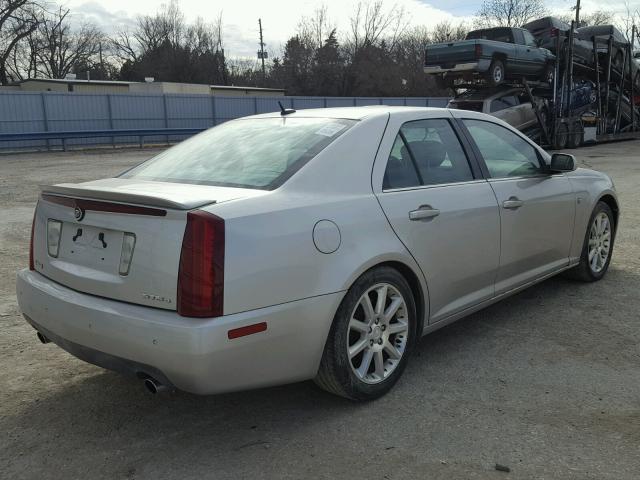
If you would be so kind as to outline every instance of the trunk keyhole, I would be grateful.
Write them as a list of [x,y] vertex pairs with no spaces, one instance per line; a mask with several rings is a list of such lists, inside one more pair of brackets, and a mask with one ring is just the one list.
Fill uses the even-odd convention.
[[72,239],[75,243],[80,236],[82,236],[83,231],[82,228],[78,228],[75,236],[72,237]]
[[103,248],[106,248],[107,246],[107,244],[104,239],[104,233],[99,233],[98,239],[102,244]]

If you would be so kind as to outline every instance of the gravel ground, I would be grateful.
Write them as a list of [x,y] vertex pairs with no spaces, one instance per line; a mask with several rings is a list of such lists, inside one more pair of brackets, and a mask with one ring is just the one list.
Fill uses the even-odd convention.
[[[355,478],[502,479],[638,479],[640,475],[640,171],[639,142],[626,142],[576,150],[578,159],[613,176],[621,197],[623,216],[611,269],[604,280],[596,284],[573,283],[562,278],[553,278],[422,339],[398,386],[380,401],[357,405],[317,390],[311,382],[219,396],[200,397],[180,392],[152,397],[138,381],[81,362],[52,344],[41,345],[18,311],[15,295],[15,272],[27,264],[29,232],[38,185],[110,176],[156,153],[152,150],[134,150],[0,155],[0,447],[0,477],[10,479],[119,479]],[[510,473],[495,470],[496,463],[509,467]]]

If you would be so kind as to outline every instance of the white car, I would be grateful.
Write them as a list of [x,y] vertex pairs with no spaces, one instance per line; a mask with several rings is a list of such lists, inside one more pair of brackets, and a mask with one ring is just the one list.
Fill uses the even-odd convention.
[[207,394],[313,379],[326,390],[357,400],[374,399],[389,390],[400,376],[418,337],[566,269],[582,280],[597,281],[607,272],[620,210],[611,180],[604,174],[576,167],[571,155],[549,155],[504,122],[481,113],[445,109],[378,106],[274,113],[231,121],[193,137],[115,178],[43,188],[34,217],[29,268],[18,272],[17,295],[22,313],[44,343],[51,341],[78,357],[100,366],[137,375],[152,392],[166,387]]

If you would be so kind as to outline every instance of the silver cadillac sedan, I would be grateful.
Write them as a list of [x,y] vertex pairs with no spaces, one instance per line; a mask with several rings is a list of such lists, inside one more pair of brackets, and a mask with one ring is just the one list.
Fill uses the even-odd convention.
[[313,379],[324,390],[355,400],[370,400],[385,394],[400,377],[418,338],[561,271],[588,283],[602,279],[609,267],[620,209],[612,181],[605,174],[577,167],[573,156],[559,153],[551,156],[507,124],[482,113],[442,109],[377,106],[299,111],[288,110],[231,121],[206,131],[111,179],[43,187],[33,221],[29,268],[18,272],[17,292],[20,308],[42,342],[52,342],[86,362],[138,376],[152,392],[167,388],[210,394]]

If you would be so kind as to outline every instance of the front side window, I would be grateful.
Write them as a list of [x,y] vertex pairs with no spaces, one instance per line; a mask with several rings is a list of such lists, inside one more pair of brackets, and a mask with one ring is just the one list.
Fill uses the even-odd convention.
[[280,118],[256,118],[231,121],[201,133],[171,148],[121,175],[121,177],[157,181],[250,188],[274,189],[357,122],[345,119],[284,117]]
[[542,173],[541,163],[536,149],[518,135],[506,128],[491,122],[477,120],[465,119],[463,121],[480,152],[489,171],[491,178],[500,178],[537,175]]
[[445,184],[472,180],[473,176],[465,153],[449,121],[442,119],[429,119],[409,122],[405,123],[401,128],[395,140],[386,168],[382,189],[404,188],[413,186]]

